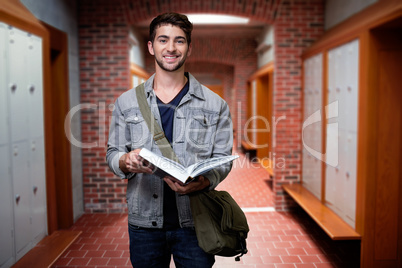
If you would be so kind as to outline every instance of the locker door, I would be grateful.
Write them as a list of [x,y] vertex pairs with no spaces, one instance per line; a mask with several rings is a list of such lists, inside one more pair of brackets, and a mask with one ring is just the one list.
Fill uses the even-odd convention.
[[32,197],[32,239],[34,244],[40,241],[47,233],[46,206],[45,160],[44,151],[44,127],[43,103],[42,66],[42,40],[38,37],[34,36],[30,36],[28,45],[27,64],[27,81],[28,101],[27,105],[29,122],[30,148],[29,146],[30,158],[30,178],[32,185],[31,193]]
[[10,165],[9,158],[10,152],[8,144],[6,145],[0,145],[0,185],[1,183],[0,192],[0,216],[1,220],[0,237],[0,267],[6,267],[14,262],[14,239],[12,235],[13,227],[13,217],[12,188],[10,172]]
[[[336,89],[337,85],[336,81],[337,64],[337,53],[336,49],[328,51],[327,58],[328,66],[327,70],[328,84],[327,92],[328,104],[329,105],[337,100]],[[325,200],[328,206],[332,208],[336,202],[336,193],[337,173],[337,169],[327,164],[325,170],[326,174],[325,176],[326,180],[325,185]],[[333,140],[338,140],[338,133],[335,124],[327,124],[326,129],[326,150],[327,154],[338,149],[333,147]]]
[[346,106],[348,110],[348,120],[346,120],[345,127],[348,131],[357,132],[358,104],[358,77],[359,73],[358,71],[359,63],[358,65],[359,56],[358,58],[359,50],[359,41],[355,40],[347,45],[345,48],[347,56],[345,60],[346,62],[345,87],[346,86],[345,92],[346,102]]
[[23,256],[31,247],[31,188],[29,166],[29,136],[28,113],[28,99],[27,76],[26,67],[27,63],[26,58],[29,38],[27,33],[17,29],[13,28],[9,30],[8,49],[9,60],[8,63],[9,69],[8,84],[10,112],[9,116],[10,120],[10,138],[12,146],[12,160],[11,164],[13,185],[15,242],[16,260]]
[[357,184],[356,180],[357,174],[357,134],[349,131],[346,138],[346,144],[344,148],[346,149],[344,169],[342,176],[343,176],[344,184],[345,187],[344,190],[346,198],[343,201],[343,207],[345,215],[345,221],[353,227],[355,227],[356,209],[356,198]]
[[351,226],[355,228],[356,194],[357,134],[358,98],[358,50],[359,40],[353,41],[333,49],[328,52],[328,82],[329,86],[328,99],[329,104],[333,101],[338,100],[338,119],[339,129],[330,130],[330,125],[327,126],[327,149],[331,146],[329,141],[331,137],[338,140],[338,148],[331,148],[339,151],[339,165],[335,168],[327,166],[326,171],[326,200],[331,208],[343,219]]
[[8,119],[8,107],[7,88],[8,88],[6,80],[7,80],[6,72],[7,70],[7,55],[6,51],[7,47],[7,35],[8,30],[7,29],[7,25],[0,23],[0,144],[9,144],[9,135],[7,123]]
[[28,38],[27,33],[21,31],[17,29],[13,28],[9,30],[9,72],[8,89],[10,93],[10,112],[11,120],[10,119],[11,126],[11,141],[20,141],[28,138],[28,131],[27,100],[28,95],[27,84],[26,60],[25,55],[27,50]]
[[[321,53],[306,60],[304,65],[305,69],[304,102],[304,120],[308,120],[309,117],[313,115],[318,115],[320,118],[322,102],[321,98],[322,86],[322,55]],[[305,148],[303,151],[303,185],[314,194],[317,198],[321,199],[321,162],[315,157],[311,155]],[[322,153],[321,144],[322,132],[321,130],[322,122],[318,121],[305,127],[303,130],[303,140],[307,146],[320,154]]]
[[9,267],[14,261],[14,239],[12,234],[13,228],[13,215],[12,186],[10,164],[10,151],[9,136],[8,111],[6,73],[7,55],[6,50],[7,42],[7,25],[0,23],[0,186],[0,216],[2,228],[0,228],[0,267]]
[[12,152],[13,150],[12,167],[14,194],[14,202],[15,236],[16,254],[17,260],[25,254],[31,248],[30,244],[31,240],[31,186],[29,179],[29,167],[28,165],[29,153],[28,149],[29,145],[28,141],[22,141],[13,143]]
[[27,62],[26,66],[27,72],[27,83],[26,88],[23,89],[27,91],[28,98],[27,103],[29,124],[29,132],[31,138],[35,137],[43,137],[44,133],[43,124],[44,120],[43,107],[43,80],[42,47],[42,41],[40,37],[34,36],[29,36],[29,43],[26,44],[27,48]]
[[31,202],[32,210],[32,236],[33,244],[38,243],[47,233],[46,201],[45,165],[44,144],[43,136],[35,139],[31,139],[30,144],[30,158],[30,174],[32,186],[31,185],[32,204]]
[[347,58],[345,59],[347,71],[345,75],[345,80],[346,88],[345,90],[346,106],[348,110],[348,116],[345,123],[346,135],[346,143],[344,148],[347,150],[344,156],[345,160],[343,177],[345,189],[346,197],[344,201],[343,208],[345,215],[345,221],[349,223],[353,227],[355,227],[356,201],[357,167],[357,141],[358,107],[358,77],[359,71],[358,67],[359,53],[359,40],[354,40],[346,45],[345,47]]

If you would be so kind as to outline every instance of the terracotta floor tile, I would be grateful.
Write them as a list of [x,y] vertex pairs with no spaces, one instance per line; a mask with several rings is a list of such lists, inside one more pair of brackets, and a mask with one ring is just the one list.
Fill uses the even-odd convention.
[[282,262],[285,263],[294,263],[292,264],[298,263],[302,263],[301,259],[297,256],[281,256]]
[[91,258],[88,264],[89,265],[93,265],[97,266],[106,265],[108,264],[109,258],[103,257],[93,257],[95,258]]
[[261,256],[262,261],[266,264],[281,263],[283,263],[280,257],[278,256]]
[[275,248],[287,248],[291,247],[291,243],[289,242],[274,242]]
[[108,257],[119,258],[123,255],[123,251],[113,250],[115,251],[109,251],[109,250],[105,252],[104,257]]
[[316,265],[314,264],[308,264],[298,263],[296,264],[295,264],[297,268],[316,268]]
[[279,236],[280,240],[283,241],[289,241],[287,242],[292,241],[298,241],[296,237],[297,236],[290,235],[286,235],[288,236]]
[[296,266],[293,264],[276,264],[275,267],[278,268],[293,268]]
[[99,250],[88,250],[85,256],[86,257],[91,257],[89,258],[96,257],[103,257],[105,252],[107,251]]
[[110,258],[109,263],[108,261],[108,265],[113,265],[117,266],[126,265],[128,264],[129,258]]
[[[100,245],[98,244],[83,244],[81,248],[81,250],[95,250],[95,251],[99,249]],[[73,246],[76,244],[71,245]]]
[[292,256],[299,255],[307,255],[307,250],[304,248],[288,248],[286,249],[289,255],[294,255]]
[[74,266],[72,267],[80,265],[85,266],[88,264],[91,259],[92,258],[72,258],[70,262],[69,261],[69,265]]
[[285,256],[289,255],[286,249],[284,248],[272,248],[274,249],[269,249],[269,252],[271,256]]
[[101,250],[115,250],[117,247],[117,245],[115,244],[101,244],[99,248]]

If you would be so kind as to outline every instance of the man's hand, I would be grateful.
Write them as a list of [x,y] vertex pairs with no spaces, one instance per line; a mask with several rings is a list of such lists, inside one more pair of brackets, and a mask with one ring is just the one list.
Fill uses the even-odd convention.
[[209,186],[210,184],[209,180],[203,176],[200,176],[196,179],[185,185],[182,185],[170,177],[165,177],[164,180],[169,186],[172,190],[180,194],[188,194],[193,192],[202,190]]
[[119,168],[125,173],[149,173],[149,174],[153,173],[152,169],[152,165],[140,156],[139,155],[139,151],[142,149],[136,149],[124,155],[119,159]]

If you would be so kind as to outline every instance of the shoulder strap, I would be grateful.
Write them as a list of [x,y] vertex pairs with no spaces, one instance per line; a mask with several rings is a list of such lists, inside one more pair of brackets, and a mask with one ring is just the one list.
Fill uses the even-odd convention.
[[163,156],[164,156],[177,162],[179,162],[178,158],[172,148],[163,131],[155,119],[147,102],[145,93],[144,82],[135,88],[137,99],[141,113],[143,117],[147,124],[148,128],[153,136],[155,142],[158,146]]

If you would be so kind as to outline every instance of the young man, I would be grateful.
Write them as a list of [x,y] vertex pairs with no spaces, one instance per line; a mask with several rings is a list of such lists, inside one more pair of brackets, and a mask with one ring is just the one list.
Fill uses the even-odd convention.
[[[231,164],[224,165],[198,177],[195,181],[183,186],[166,177],[162,179],[152,174],[151,168],[147,166],[138,154],[141,148],[146,148],[157,154],[162,155],[141,114],[134,88],[120,95],[116,102],[110,129],[107,153],[107,161],[112,171],[123,179],[128,178],[127,194],[130,247],[130,259],[134,267],[169,267],[172,254],[177,267],[211,267],[214,262],[214,256],[205,253],[198,245],[191,213],[188,194],[197,191],[214,189],[227,175],[231,169]],[[181,164],[187,166],[206,158],[231,155],[233,140],[233,128],[227,103],[217,95],[198,82],[191,74],[184,72],[184,63],[192,51],[191,40],[192,25],[184,14],[166,13],[155,18],[150,24],[150,40],[148,44],[149,53],[154,56],[156,72],[145,83],[145,94],[153,115],[163,130]]]

